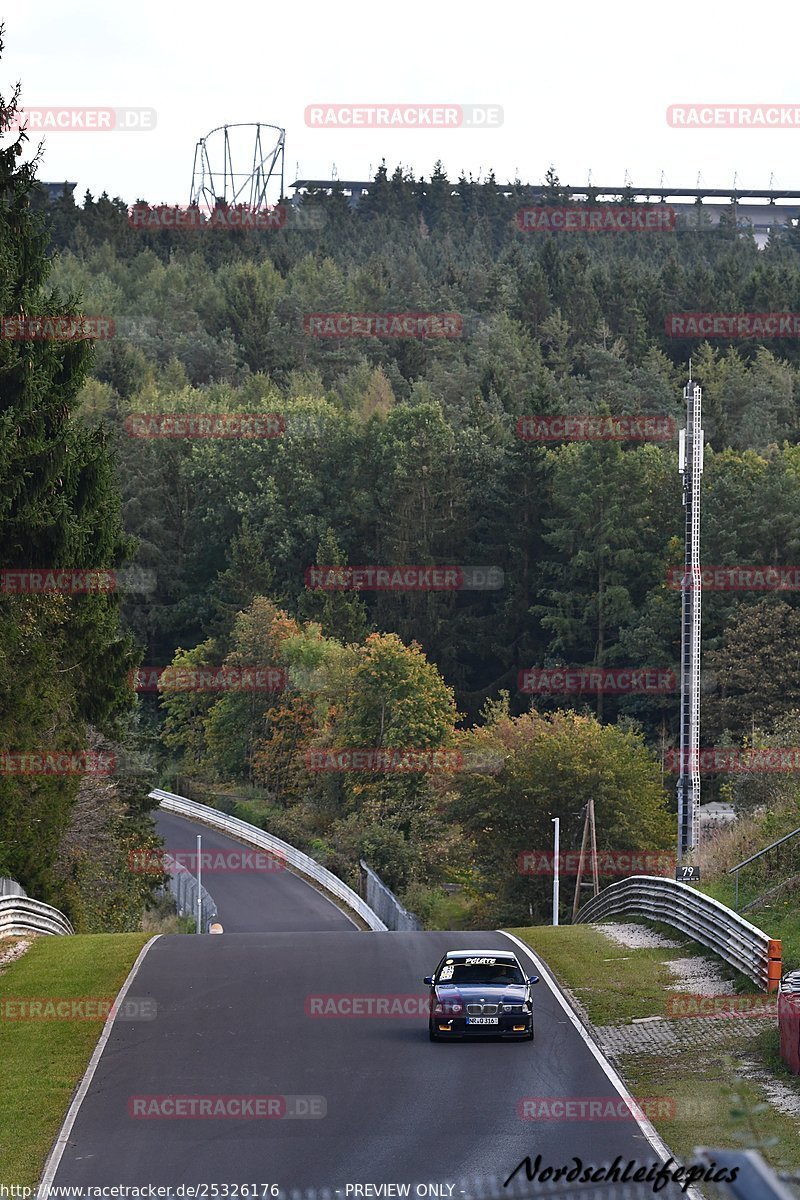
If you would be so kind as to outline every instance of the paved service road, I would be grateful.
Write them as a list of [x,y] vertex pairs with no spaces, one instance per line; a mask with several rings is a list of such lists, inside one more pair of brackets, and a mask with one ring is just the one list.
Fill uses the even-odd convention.
[[[278,931],[357,931],[354,923],[331,902],[302,879],[285,869],[261,870],[208,870],[201,881],[216,902],[219,920],[226,933]],[[196,856],[196,836],[202,834],[202,852],[212,852],[220,865],[234,864],[241,854],[266,854],[248,847],[220,832],[164,810],[154,813],[158,833],[165,841],[166,850]]]
[[[446,949],[461,946],[485,949],[512,944],[500,933],[357,933],[353,930],[163,937],[151,947],[131,987],[128,997],[152,997],[158,1006],[154,1021],[116,1021],[82,1106],[54,1181],[58,1185],[278,1184],[285,1199],[293,1189],[331,1188],[330,1200],[356,1200],[347,1184],[446,1184],[438,1195],[459,1200],[478,1194],[467,1181],[494,1176],[501,1183],[527,1153],[557,1167],[577,1155],[586,1164],[607,1162],[618,1154],[646,1165],[658,1158],[634,1120],[521,1121],[516,1110],[523,1097],[617,1097],[617,1093],[545,981],[536,986],[536,1042],[430,1044],[425,1013],[407,1018],[322,1018],[306,1015],[310,996],[417,994],[425,1004],[422,976],[430,973]],[[128,1114],[134,1097],[151,1096],[322,1096],[327,1115],[314,1119],[142,1119]],[[653,1195],[652,1185],[565,1192],[561,1184],[558,1195],[626,1198]],[[681,1194],[669,1186],[658,1193],[662,1200]],[[525,1195],[544,1194],[528,1183]]]

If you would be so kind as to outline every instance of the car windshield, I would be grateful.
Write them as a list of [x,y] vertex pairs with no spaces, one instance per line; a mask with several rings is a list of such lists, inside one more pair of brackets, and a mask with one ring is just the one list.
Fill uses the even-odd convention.
[[446,985],[497,985],[524,984],[525,977],[517,964],[488,959],[473,961],[444,963],[440,969],[437,982]]

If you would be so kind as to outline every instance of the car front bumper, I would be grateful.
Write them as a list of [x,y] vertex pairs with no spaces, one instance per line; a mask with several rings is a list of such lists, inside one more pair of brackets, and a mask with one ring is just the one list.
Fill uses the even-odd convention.
[[430,1020],[430,1029],[435,1035],[443,1040],[450,1039],[492,1037],[525,1038],[530,1035],[534,1016],[529,1013],[520,1014],[501,1014],[498,1018],[497,1024],[482,1024],[467,1023],[466,1017],[449,1017],[433,1015]]

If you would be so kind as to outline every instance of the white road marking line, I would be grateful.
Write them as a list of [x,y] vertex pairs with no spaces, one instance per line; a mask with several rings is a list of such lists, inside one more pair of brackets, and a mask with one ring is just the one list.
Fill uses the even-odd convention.
[[46,1195],[47,1191],[41,1191],[51,1187],[82,1103],[89,1089],[122,1002],[148,951],[161,935],[159,934],[150,939],[142,948],[133,965],[105,1022],[101,1035],[48,1158],[39,1185],[39,1193]]
[[[636,1105],[636,1100],[630,1093],[621,1077],[605,1056],[563,995],[557,981],[529,946],[514,935],[506,931],[498,930],[497,932],[508,938],[532,960],[538,974],[546,980],[551,991],[560,1005],[615,1089],[626,1102]],[[643,1114],[639,1116],[632,1114],[643,1134],[664,1163],[674,1158],[666,1144],[650,1121]],[[692,1186],[686,1193],[690,1200],[703,1200],[702,1195]]]

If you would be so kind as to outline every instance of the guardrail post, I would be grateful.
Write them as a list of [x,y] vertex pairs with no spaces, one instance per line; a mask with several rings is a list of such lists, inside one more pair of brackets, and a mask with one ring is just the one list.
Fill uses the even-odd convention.
[[777,939],[770,939],[768,947],[768,965],[767,988],[768,993],[772,993],[778,991],[782,974],[782,947],[781,940]]

